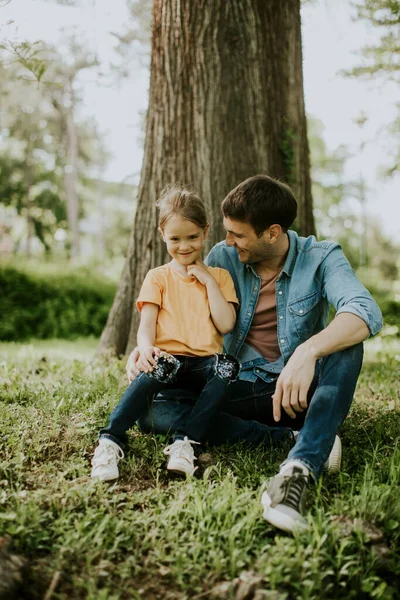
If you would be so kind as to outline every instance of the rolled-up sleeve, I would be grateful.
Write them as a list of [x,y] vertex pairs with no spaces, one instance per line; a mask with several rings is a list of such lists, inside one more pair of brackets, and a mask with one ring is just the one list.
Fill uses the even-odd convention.
[[382,329],[382,312],[370,293],[358,279],[339,245],[335,245],[330,251],[323,261],[320,266],[320,272],[322,287],[322,294],[335,309],[337,314],[344,313],[352,313],[359,317],[367,324],[371,336],[376,334]]

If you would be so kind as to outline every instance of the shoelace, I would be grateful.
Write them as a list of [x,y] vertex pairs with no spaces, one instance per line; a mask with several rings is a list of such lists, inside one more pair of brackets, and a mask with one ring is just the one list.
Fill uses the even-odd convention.
[[121,448],[112,446],[108,444],[106,445],[101,445],[96,449],[95,454],[92,461],[93,464],[95,460],[99,464],[109,464],[116,460],[117,462],[125,456]]
[[285,487],[286,494],[285,499],[285,504],[291,507],[297,511],[299,507],[301,500],[302,495],[307,484],[307,479],[305,475],[300,473],[297,473],[289,477],[285,478],[283,484]]
[[199,445],[199,442],[192,441],[185,437],[182,441],[178,440],[164,449],[163,453],[166,455],[170,455],[172,454],[177,458],[183,458],[187,459],[189,453],[190,458],[194,458],[194,452],[192,444],[196,444]]

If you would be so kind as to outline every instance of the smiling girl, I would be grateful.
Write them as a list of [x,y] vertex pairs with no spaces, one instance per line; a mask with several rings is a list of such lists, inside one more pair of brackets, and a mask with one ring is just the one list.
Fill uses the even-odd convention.
[[100,431],[99,442],[92,460],[92,477],[107,480],[118,479],[118,462],[124,455],[123,450],[128,439],[126,433],[149,408],[155,396],[169,385],[199,393],[198,399],[187,421],[175,432],[173,444],[164,449],[164,454],[169,455],[168,471],[192,475],[195,469],[193,445],[203,442],[210,423],[225,397],[228,385],[236,380],[240,367],[236,359],[222,352],[223,335],[231,331],[235,324],[238,301],[231,276],[225,269],[208,267],[203,263],[202,254],[209,227],[204,204],[197,195],[186,189],[169,187],[162,194],[156,204],[159,209],[159,230],[172,261],[149,271],[144,281],[136,303],[141,316],[137,337],[138,368],[142,371],[130,384],[111,415],[107,427]]

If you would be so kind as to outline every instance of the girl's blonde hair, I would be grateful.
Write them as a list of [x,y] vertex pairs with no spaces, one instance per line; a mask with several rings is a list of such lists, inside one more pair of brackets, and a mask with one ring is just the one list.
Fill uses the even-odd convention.
[[194,223],[203,229],[207,227],[208,221],[204,204],[197,194],[185,187],[179,187],[174,184],[163,189],[159,198],[156,202],[156,205],[159,210],[159,220],[158,224],[161,231],[167,222],[172,216],[177,215]]

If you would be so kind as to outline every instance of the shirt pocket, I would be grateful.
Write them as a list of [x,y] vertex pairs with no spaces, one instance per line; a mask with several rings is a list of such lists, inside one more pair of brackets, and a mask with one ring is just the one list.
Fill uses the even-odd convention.
[[288,308],[290,316],[298,337],[302,340],[306,340],[313,335],[320,313],[320,297],[318,292],[314,292],[304,297],[292,302],[288,304]]

